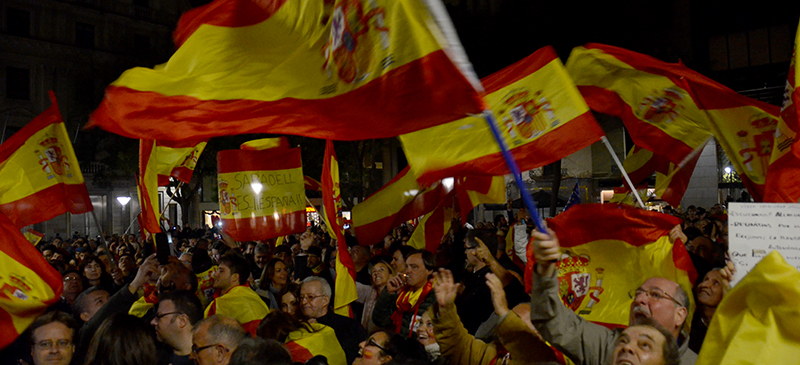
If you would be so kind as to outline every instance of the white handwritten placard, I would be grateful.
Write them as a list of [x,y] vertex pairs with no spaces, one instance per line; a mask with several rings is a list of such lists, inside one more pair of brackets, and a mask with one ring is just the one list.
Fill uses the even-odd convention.
[[789,264],[800,269],[800,204],[794,203],[730,203],[728,218],[730,259],[734,261],[736,268],[733,284],[737,283],[765,256],[772,251],[777,250]]

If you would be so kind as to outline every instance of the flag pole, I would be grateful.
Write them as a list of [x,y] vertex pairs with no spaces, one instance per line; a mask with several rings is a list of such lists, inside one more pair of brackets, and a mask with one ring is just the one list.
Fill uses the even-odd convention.
[[[132,227],[134,223],[137,221],[132,219],[129,225],[126,229],[123,234],[124,235],[128,234],[128,232]],[[138,217],[138,214],[141,214],[141,210],[137,215]]]
[[670,172],[664,180],[662,180],[660,185],[656,185],[655,189],[657,192],[662,186],[673,178],[675,174],[687,165],[689,161],[693,159],[699,155],[708,143],[713,137],[713,135],[711,135],[700,145],[696,148],[689,154],[678,164],[674,170]]
[[164,213],[173,199],[173,198],[177,193],[184,183],[183,181],[180,181],[178,185],[175,190],[177,192],[175,193],[171,194],[169,199],[165,204],[164,209],[160,212],[159,217],[163,216]]
[[615,163],[620,170],[625,180],[630,187],[637,201],[644,210],[645,206],[635,186],[630,179],[622,164],[618,158],[606,136],[605,135],[600,138],[609,151]]
[[491,110],[484,110],[482,114],[490,128],[495,139],[500,149],[504,159],[515,180],[526,208],[534,221],[538,230],[543,233],[547,233],[535,203],[527,189],[522,179],[521,173],[517,164],[510,152],[497,124],[496,120]]

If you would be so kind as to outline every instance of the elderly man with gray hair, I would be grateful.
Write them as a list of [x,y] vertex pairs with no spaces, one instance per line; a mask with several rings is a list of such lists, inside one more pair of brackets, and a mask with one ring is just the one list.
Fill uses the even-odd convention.
[[303,282],[301,287],[299,300],[303,315],[307,317],[309,322],[316,322],[332,327],[346,356],[348,364],[353,362],[358,355],[359,347],[359,343],[365,340],[367,336],[366,331],[357,320],[334,313],[330,308],[332,295],[331,288],[327,281],[321,277],[309,276]]
[[247,333],[242,325],[233,318],[220,315],[213,315],[200,321],[195,325],[193,330],[191,358],[199,365],[227,365],[230,361],[231,355],[236,349],[247,337]]

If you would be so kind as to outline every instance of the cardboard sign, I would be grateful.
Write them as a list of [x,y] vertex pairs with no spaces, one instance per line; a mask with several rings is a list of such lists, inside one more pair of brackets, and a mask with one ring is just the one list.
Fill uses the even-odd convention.
[[778,251],[790,265],[800,269],[800,204],[768,203],[730,203],[728,216],[729,254],[736,267],[733,283],[735,285],[765,256],[772,251]]

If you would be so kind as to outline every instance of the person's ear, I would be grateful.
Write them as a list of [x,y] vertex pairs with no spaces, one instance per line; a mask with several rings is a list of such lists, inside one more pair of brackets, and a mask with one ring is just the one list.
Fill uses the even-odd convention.
[[687,317],[688,313],[688,309],[684,307],[678,307],[675,314],[676,318],[676,323],[680,326],[683,324]]

